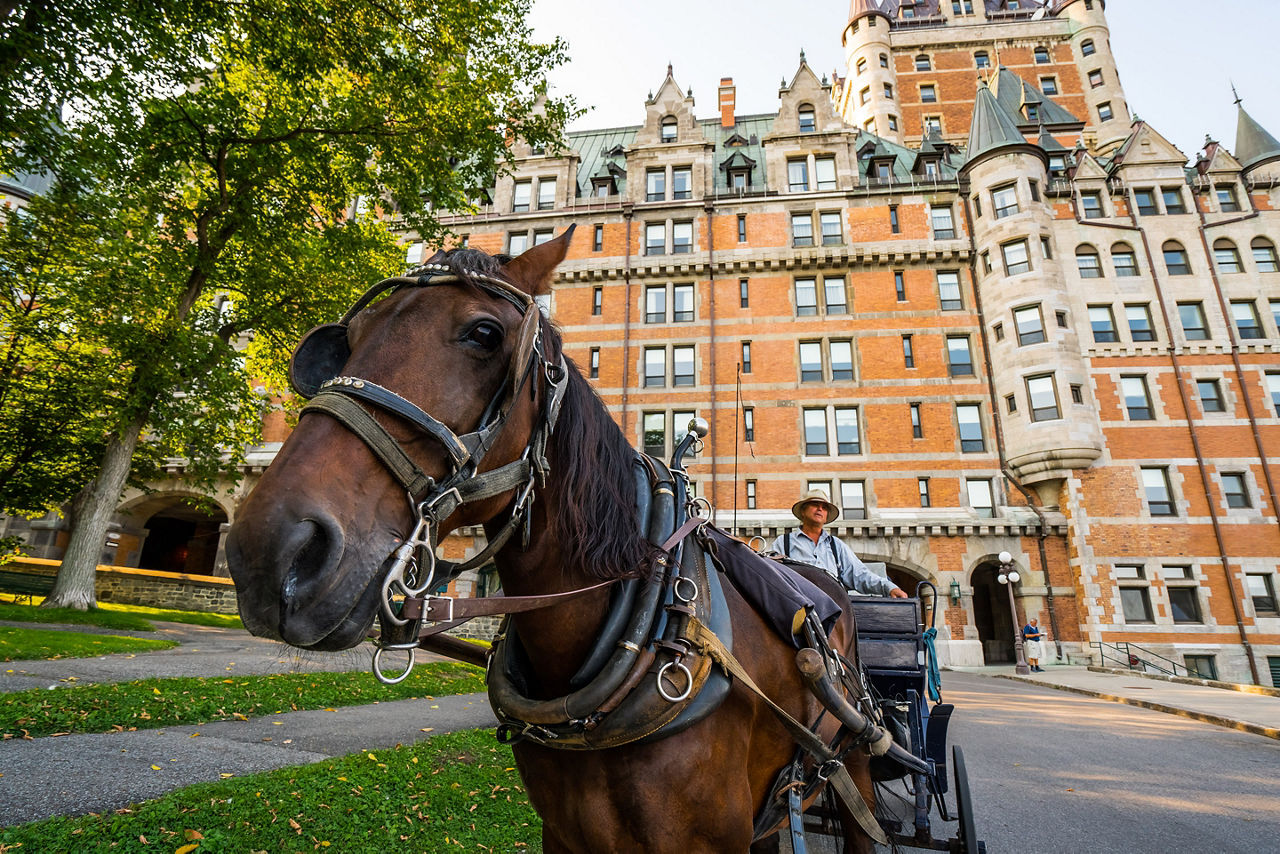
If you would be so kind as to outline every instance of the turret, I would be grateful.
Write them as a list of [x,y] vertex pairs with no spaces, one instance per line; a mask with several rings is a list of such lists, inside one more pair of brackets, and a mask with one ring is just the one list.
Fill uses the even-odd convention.
[[897,75],[890,41],[891,19],[881,7],[879,0],[851,0],[849,20],[843,34],[848,75],[841,96],[840,113],[847,123],[897,143],[902,142],[902,124]]
[[1110,43],[1110,33],[1105,17],[1105,0],[1089,2],[1073,2],[1069,1],[1064,5],[1060,3],[1057,14],[1072,21],[1075,25],[1070,42],[1077,66],[1080,70],[1088,107],[1087,124],[1096,129],[1097,139],[1094,149],[1096,153],[1104,155],[1119,146],[1129,135],[1131,128],[1130,112]]
[[984,81],[980,82],[975,102],[966,161],[960,173],[967,185],[978,259],[975,286],[981,298],[992,356],[996,401],[1003,423],[1008,463],[1023,482],[1045,484],[1042,494],[1051,504],[1057,501],[1056,482],[1074,468],[1087,467],[1101,455],[1101,427],[1088,404],[1089,382],[1075,323],[1069,322],[1071,305],[1061,258],[1064,251],[1053,244],[1053,211],[1046,198],[1049,155],[1039,146],[1028,142],[1019,130],[1016,118],[1001,106]]
[[1259,171],[1269,176],[1280,176],[1280,141],[1254,120],[1243,107],[1241,102],[1237,99],[1238,121],[1234,154],[1247,176]]

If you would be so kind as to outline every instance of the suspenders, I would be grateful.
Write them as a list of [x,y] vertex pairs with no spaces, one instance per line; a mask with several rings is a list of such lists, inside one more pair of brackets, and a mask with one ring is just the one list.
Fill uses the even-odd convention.
[[[832,554],[834,564],[836,568],[834,574],[839,579],[839,558],[835,544],[835,538],[829,535],[828,545]],[[789,531],[784,538],[784,553],[788,558],[792,558],[792,536],[795,531]]]

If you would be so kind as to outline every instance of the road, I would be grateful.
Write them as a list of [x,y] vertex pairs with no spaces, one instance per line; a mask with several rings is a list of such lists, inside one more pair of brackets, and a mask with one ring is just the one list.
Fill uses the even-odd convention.
[[[961,673],[944,673],[944,699],[956,705],[948,742],[963,747],[975,804],[977,829],[991,852],[1035,852],[1041,854],[1169,854],[1173,852],[1272,852],[1280,849],[1280,742],[1167,714],[1006,680]],[[952,835],[954,824],[938,823],[935,835]]]

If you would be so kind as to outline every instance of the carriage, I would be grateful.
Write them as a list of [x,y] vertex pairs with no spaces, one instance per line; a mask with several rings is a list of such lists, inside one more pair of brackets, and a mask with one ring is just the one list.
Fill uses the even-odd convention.
[[[712,524],[706,503],[690,500],[679,447],[672,467],[636,452],[588,382],[566,356],[560,335],[535,306],[568,251],[571,229],[511,260],[466,248],[438,253],[414,271],[373,285],[339,322],[318,327],[300,342],[291,365],[290,384],[306,402],[298,425],[244,504],[227,538],[227,556],[246,628],[307,650],[347,649],[361,643],[378,621],[376,668],[384,651],[430,649],[487,666],[490,700],[541,823],[546,854],[641,850],[649,854],[776,850],[784,834],[800,854],[806,825],[842,836],[845,854],[869,853],[874,842],[974,854],[985,849],[975,836],[962,754],[946,762],[946,727],[952,707],[928,699],[933,662],[920,607],[924,585],[913,600],[865,600],[848,608],[846,591],[821,569],[801,565],[788,573]],[[506,596],[459,600],[434,594],[443,579],[493,559]],[[474,615],[507,613],[490,655],[438,632]],[[435,550],[449,530],[483,524],[488,545],[452,567]],[[961,821],[957,839],[935,840],[928,824],[931,808]],[[906,795],[888,796],[895,780]],[[903,818],[888,807],[909,804]]]

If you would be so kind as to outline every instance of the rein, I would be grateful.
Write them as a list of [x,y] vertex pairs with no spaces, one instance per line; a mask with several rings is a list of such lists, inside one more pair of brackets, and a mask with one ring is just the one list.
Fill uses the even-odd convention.
[[[546,456],[547,443],[555,428],[568,383],[568,369],[562,353],[553,362],[546,353],[539,313],[532,297],[502,278],[478,272],[456,273],[446,265],[428,263],[403,276],[383,280],[364,293],[337,323],[316,327],[301,340],[290,363],[290,383],[298,394],[308,400],[301,414],[322,413],[338,421],[363,441],[405,491],[416,519],[412,532],[391,554],[392,563],[381,585],[380,626],[373,670],[379,680],[391,685],[408,677],[411,670],[423,620],[454,620],[545,606],[604,586],[610,582],[550,597],[499,597],[491,603],[426,596],[433,585],[484,563],[507,543],[518,527],[527,523],[536,485],[544,485],[550,468]],[[460,435],[395,391],[358,376],[336,376],[351,355],[347,335],[350,322],[380,294],[405,288],[468,284],[513,304],[523,316],[505,380],[487,406],[476,430]],[[463,505],[515,491],[516,495],[509,519],[480,553],[460,564],[451,564],[445,579],[437,578],[436,550],[441,523]],[[479,471],[485,456],[503,430],[520,391],[540,373],[546,386],[539,418],[519,459],[486,472]],[[449,457],[450,474],[438,481],[424,472],[375,418],[371,409],[386,412],[405,420],[440,444]],[[408,649],[409,665],[398,677],[388,677],[378,668],[385,649]]]

